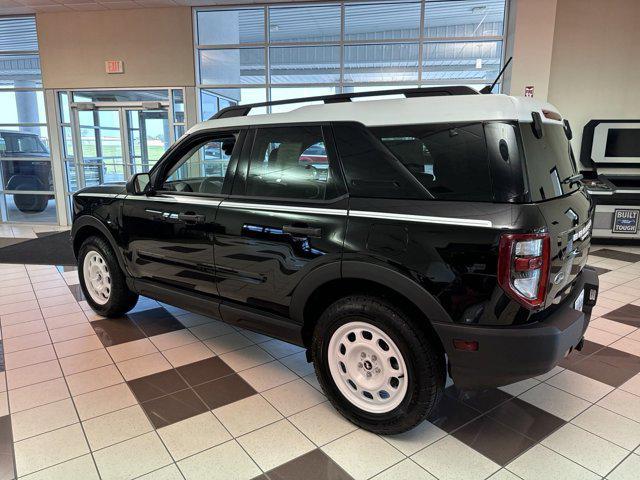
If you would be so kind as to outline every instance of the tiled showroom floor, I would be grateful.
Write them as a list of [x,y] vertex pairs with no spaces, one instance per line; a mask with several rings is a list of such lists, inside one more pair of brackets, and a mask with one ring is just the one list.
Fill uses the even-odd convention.
[[461,392],[449,385],[439,412],[413,431],[396,437],[381,437],[362,431],[340,417],[326,401],[300,348],[143,298],[132,313],[119,320],[96,317],[82,299],[75,270],[51,265],[0,264],[0,324],[1,328],[0,397],[0,478],[85,479],[99,478],[192,479],[420,479],[479,478],[506,479],[638,479],[640,473],[640,248],[595,247],[589,263],[599,269],[602,291],[583,350],[545,376],[477,394]]

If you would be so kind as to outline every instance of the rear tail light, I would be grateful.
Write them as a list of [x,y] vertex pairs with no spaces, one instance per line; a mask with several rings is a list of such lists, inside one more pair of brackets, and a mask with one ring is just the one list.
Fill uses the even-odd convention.
[[550,236],[546,234],[504,234],[500,237],[498,267],[498,282],[505,292],[527,308],[536,308],[543,304],[545,299],[549,273],[550,257]]

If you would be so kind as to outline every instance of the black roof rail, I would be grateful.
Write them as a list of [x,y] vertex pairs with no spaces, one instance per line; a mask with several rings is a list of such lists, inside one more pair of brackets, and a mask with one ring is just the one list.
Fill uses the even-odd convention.
[[474,95],[480,93],[476,90],[467,86],[444,86],[442,87],[436,87],[416,88],[387,90],[364,92],[343,93],[331,95],[298,98],[232,106],[224,108],[211,117],[208,120],[234,117],[245,116],[254,108],[279,105],[321,101],[327,104],[349,102],[354,98],[387,96],[388,95],[403,95],[407,98],[418,97],[440,96],[453,95]]

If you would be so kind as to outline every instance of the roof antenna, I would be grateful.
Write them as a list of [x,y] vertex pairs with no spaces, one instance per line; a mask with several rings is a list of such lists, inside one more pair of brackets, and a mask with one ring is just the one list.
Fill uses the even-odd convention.
[[510,63],[514,57],[510,57],[500,71],[495,80],[490,86],[486,86],[482,88],[479,92],[479,93],[484,94],[490,94],[497,83],[502,76],[507,67]]

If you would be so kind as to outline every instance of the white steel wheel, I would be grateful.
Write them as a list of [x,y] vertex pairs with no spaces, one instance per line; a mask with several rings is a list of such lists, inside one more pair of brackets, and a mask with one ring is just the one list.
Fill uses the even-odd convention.
[[94,302],[100,305],[105,305],[109,300],[111,293],[111,276],[106,262],[102,254],[94,250],[90,250],[84,257],[83,266],[83,275],[86,289]]
[[331,376],[336,386],[347,400],[355,406],[366,412],[379,414],[393,411],[405,398],[408,387],[408,373],[404,359],[398,347],[386,333],[377,327],[365,322],[355,321],[343,325],[336,330],[330,339],[327,355]]

